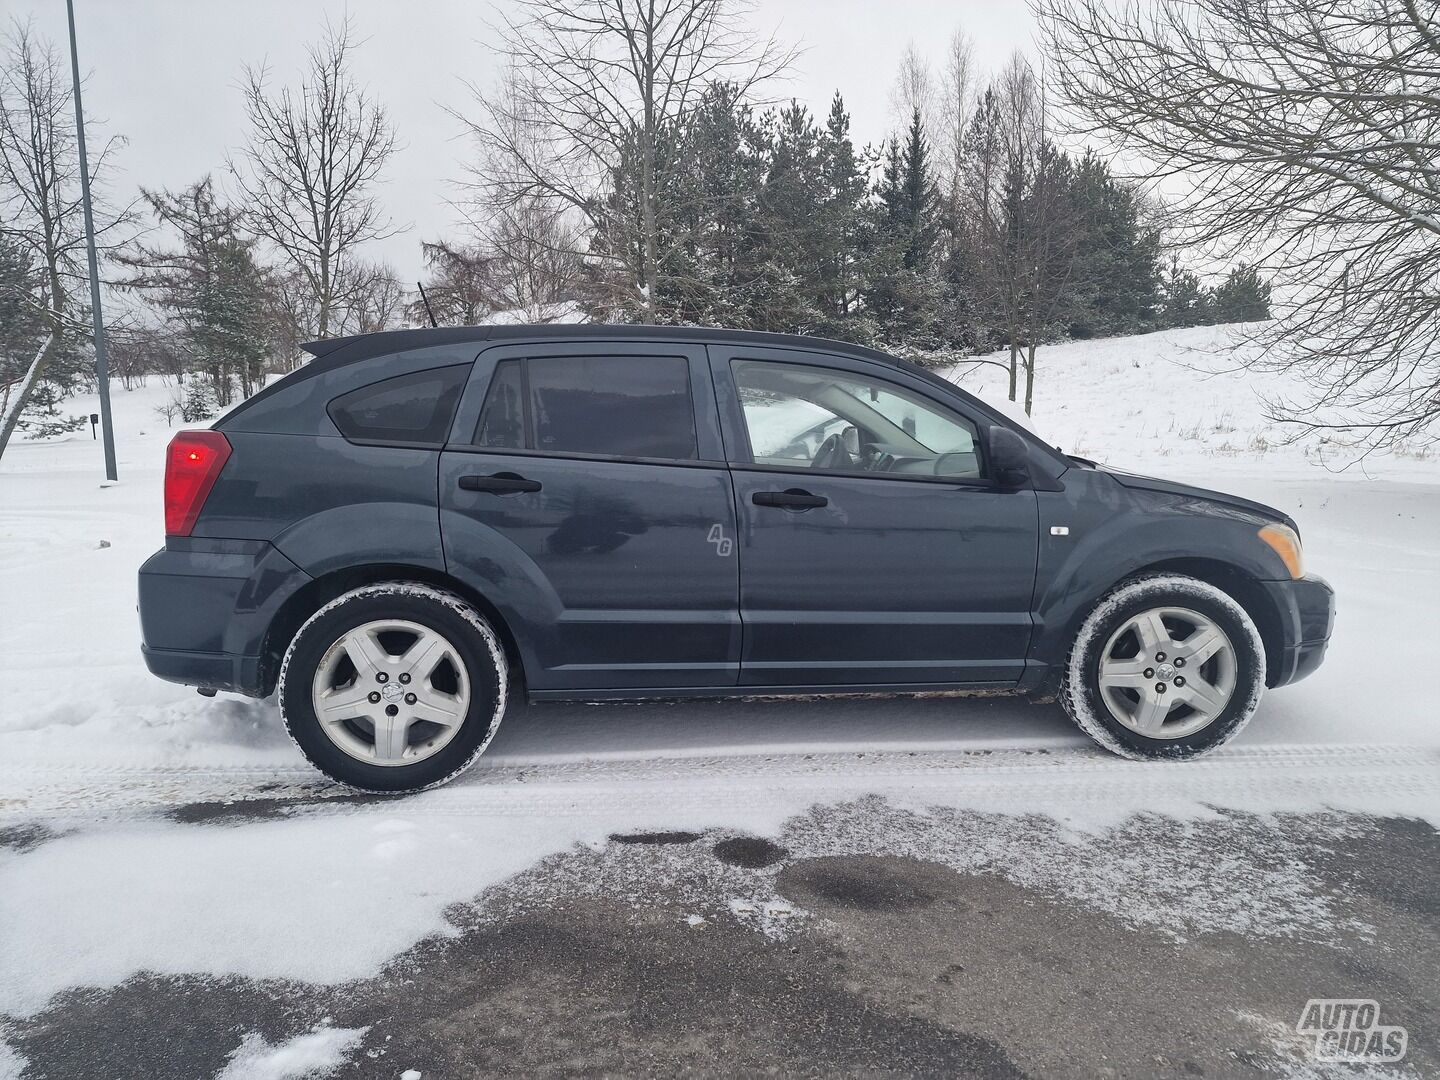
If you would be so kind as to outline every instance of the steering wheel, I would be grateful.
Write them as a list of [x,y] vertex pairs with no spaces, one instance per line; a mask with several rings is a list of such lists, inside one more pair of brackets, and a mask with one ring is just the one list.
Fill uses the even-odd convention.
[[809,467],[819,469],[846,469],[853,466],[853,459],[844,445],[841,433],[835,433],[824,439],[817,451]]

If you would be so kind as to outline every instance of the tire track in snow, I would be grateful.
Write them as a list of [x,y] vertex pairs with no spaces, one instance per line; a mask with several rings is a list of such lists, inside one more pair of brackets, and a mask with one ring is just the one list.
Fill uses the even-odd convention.
[[271,800],[313,810],[363,812],[386,807],[409,814],[484,815],[583,814],[616,809],[726,809],[755,800],[792,802],[798,797],[855,796],[871,792],[1015,809],[1114,804],[1139,808],[1189,802],[1268,809],[1289,804],[1310,809],[1372,801],[1389,806],[1414,803],[1418,813],[1440,805],[1440,750],[1401,746],[1276,746],[1239,748],[1193,762],[1127,762],[1098,751],[1034,749],[959,750],[769,751],[760,754],[501,759],[482,763],[452,785],[411,798],[362,800],[302,767],[115,767],[11,766],[0,773],[0,818],[108,817],[196,802]]

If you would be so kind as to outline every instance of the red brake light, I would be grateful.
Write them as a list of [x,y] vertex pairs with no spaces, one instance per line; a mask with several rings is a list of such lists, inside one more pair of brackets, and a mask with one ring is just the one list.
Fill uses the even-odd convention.
[[231,452],[231,446],[223,434],[214,430],[180,431],[172,439],[167,450],[164,494],[166,535],[189,537],[205,501]]

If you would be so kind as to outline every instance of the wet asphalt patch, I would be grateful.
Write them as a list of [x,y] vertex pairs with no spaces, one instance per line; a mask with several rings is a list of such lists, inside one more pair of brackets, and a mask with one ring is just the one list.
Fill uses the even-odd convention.
[[717,842],[712,849],[714,855],[722,861],[732,866],[748,869],[759,869],[774,865],[784,859],[788,854],[787,850],[774,842],[762,837],[734,837]]
[[211,825],[236,825],[282,818],[320,806],[364,806],[393,800],[392,796],[343,791],[336,793],[306,793],[281,797],[269,797],[193,802],[173,807],[165,811],[164,817],[178,824]]
[[[918,814],[871,799],[815,809],[791,821],[776,839],[789,855],[753,870],[721,860],[710,843],[613,843],[563,852],[451,911],[452,933],[417,943],[372,978],[338,986],[234,978],[140,975],[117,987],[68,991],[35,1018],[8,1024],[7,1038],[30,1065],[25,1078],[92,1076],[162,1078],[212,1075],[249,1033],[276,1044],[321,1024],[370,1030],[338,1076],[390,1078],[409,1068],[435,1077],[570,1074],[679,1075],[905,1075],[975,1077],[1345,1077],[1315,1064],[1293,1028],[1308,997],[1335,996],[1379,999],[1385,1021],[1409,1028],[1411,1054],[1398,1079],[1439,1074],[1440,926],[1398,882],[1406,874],[1436,889],[1435,830],[1397,819],[1222,814],[1200,822],[1146,818],[1097,834],[1068,834],[1053,821],[938,810]],[[796,911],[788,922],[765,924],[740,913],[779,905]],[[1212,908],[1230,887],[1249,900],[1217,924]]]
[[955,872],[947,867],[914,859],[877,856],[834,856],[806,860],[793,864],[779,874],[776,884],[781,895],[804,906],[822,910],[833,907],[854,908],[870,911],[894,911],[931,905],[947,887],[952,889]]

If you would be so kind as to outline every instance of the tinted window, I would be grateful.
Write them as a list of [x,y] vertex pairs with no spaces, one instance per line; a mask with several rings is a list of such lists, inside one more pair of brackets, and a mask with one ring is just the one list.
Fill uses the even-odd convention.
[[923,475],[973,479],[982,475],[975,428],[968,420],[897,385],[843,371],[737,359],[732,366],[756,463],[813,468],[824,471]]
[[523,406],[523,387],[521,365],[519,360],[507,360],[498,364],[489,387],[474,441],[479,446],[506,448],[521,448],[526,447]]
[[526,361],[532,445],[537,450],[636,457],[690,459],[696,456],[696,440],[688,361],[682,357],[646,356],[573,356],[538,358]]
[[329,403],[328,412],[342,435],[353,440],[395,442],[437,445],[444,444],[469,368],[467,364],[408,373],[344,394]]

